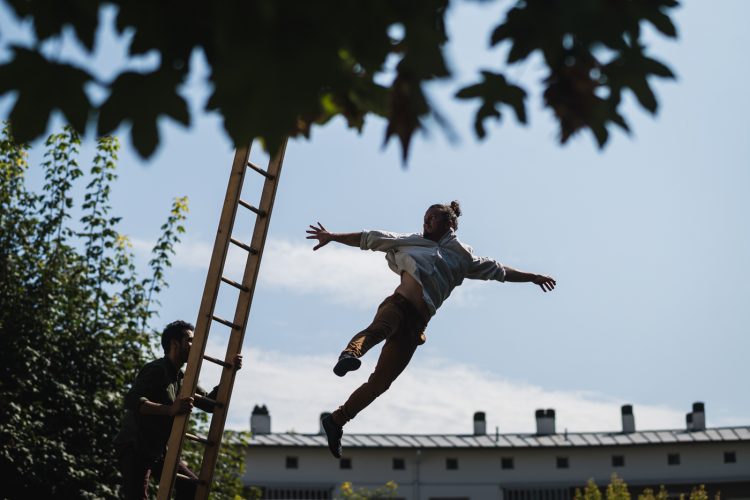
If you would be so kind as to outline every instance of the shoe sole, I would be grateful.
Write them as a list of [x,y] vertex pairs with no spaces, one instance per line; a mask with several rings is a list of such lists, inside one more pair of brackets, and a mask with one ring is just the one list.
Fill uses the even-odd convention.
[[[335,458],[340,459],[342,455],[341,436],[334,436],[338,433],[336,428],[326,420],[322,420],[321,422],[328,441],[328,446],[329,450]],[[334,435],[332,438],[332,433]]]
[[337,376],[342,377],[350,371],[355,371],[361,366],[361,362],[358,358],[348,357],[339,360],[335,366],[333,371]]

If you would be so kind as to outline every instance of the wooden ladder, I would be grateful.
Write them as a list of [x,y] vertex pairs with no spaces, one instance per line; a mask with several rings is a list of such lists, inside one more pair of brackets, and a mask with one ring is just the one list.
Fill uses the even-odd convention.
[[[203,359],[218,364],[223,368],[215,402],[202,398],[214,406],[208,437],[195,436],[187,432],[189,414],[179,415],[174,418],[158,491],[158,500],[170,499],[184,438],[202,443],[205,448],[197,486],[196,499],[207,499],[209,492],[218,455],[236,373],[232,361],[241,350],[268,229],[286,146],[285,140],[278,152],[270,161],[265,170],[249,161],[251,145],[236,150],[198,316],[195,327],[194,336],[179,397],[201,397],[195,393]],[[210,328],[215,321],[231,328],[226,354],[223,361],[205,354]],[[232,321],[218,317],[214,313],[219,288],[222,282],[239,290],[234,317]],[[224,276],[224,268],[230,243],[248,253],[242,280],[238,283]],[[240,206],[257,214],[251,242],[247,244],[232,237],[232,233],[237,212]],[[263,176],[264,180],[260,201],[257,208],[239,197],[248,170]]]

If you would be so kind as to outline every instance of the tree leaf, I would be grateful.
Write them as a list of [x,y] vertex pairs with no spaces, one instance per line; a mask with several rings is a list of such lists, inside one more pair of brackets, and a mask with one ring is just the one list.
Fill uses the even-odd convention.
[[630,87],[641,105],[653,114],[655,114],[658,106],[656,98],[646,79],[641,79],[631,82]]
[[[92,79],[87,72],[68,64],[63,64],[50,61],[36,51],[13,46],[13,59],[0,67],[0,94],[17,90],[17,97],[10,115],[15,137],[19,142],[29,142],[40,136],[46,129],[50,113],[59,109],[63,113],[70,124],[80,131],[84,131],[91,108],[91,104],[83,86]],[[49,82],[55,82],[54,86],[50,88]],[[34,74],[33,78],[27,77]]]
[[515,112],[517,120],[521,123],[526,123],[525,99],[526,95],[525,91],[516,85],[509,84],[503,75],[484,70],[482,74],[483,80],[479,83],[462,88],[455,94],[458,99],[471,99],[478,98],[483,101],[476,113],[474,127],[479,138],[484,138],[486,134],[484,126],[484,121],[489,118],[501,119],[501,114],[499,107],[503,105],[510,105]]
[[[112,91],[109,97],[101,106],[99,118],[98,133],[102,136],[114,131],[123,121],[132,123],[131,135],[134,145],[141,156],[147,157],[152,154],[159,142],[158,120],[163,114],[184,125],[189,125],[190,121],[188,106],[183,97],[175,92],[181,77],[179,72],[157,70],[150,73],[127,72],[120,75],[112,84]],[[134,94],[140,95],[141,105],[133,108],[130,98]]]
[[669,16],[660,11],[656,11],[647,17],[648,21],[659,31],[666,36],[673,38],[677,38],[677,29]]
[[[189,73],[190,58],[198,50],[206,59],[212,93],[206,107],[219,113],[226,133],[238,146],[255,137],[272,149],[279,146],[286,136],[310,136],[313,127],[327,124],[334,116],[343,116],[349,126],[361,132],[369,114],[389,118],[384,141],[396,136],[406,157],[413,135],[428,116],[437,116],[423,90],[424,83],[451,75],[445,56],[447,0],[408,2],[370,0],[360,1],[280,2],[276,0],[205,2],[198,0],[111,0],[117,10],[116,26],[120,34],[130,36],[129,56],[158,55],[159,69],[137,77],[130,59],[114,71],[113,80],[100,84],[107,101],[94,111],[82,87],[92,78],[63,63],[51,63],[38,54],[38,68],[19,60],[29,57],[17,48],[0,70],[0,93],[19,92],[11,115],[20,138],[29,141],[45,131],[50,113],[59,109],[78,130],[83,130],[89,117],[98,114],[98,131],[112,131],[121,123],[132,123],[137,150],[143,155],[152,154],[160,142],[158,120],[165,115],[183,124],[190,124],[189,110],[179,89]],[[645,55],[641,40],[642,25],[651,24],[665,37],[677,36],[671,12],[678,5],[675,0],[570,1],[527,0],[512,2],[488,37],[491,47],[506,42],[508,63],[521,63],[540,51],[549,74],[560,74],[567,66],[581,72],[576,78],[562,77],[561,86],[544,98],[561,125],[561,138],[571,137],[576,130],[599,123],[592,114],[598,105],[589,87],[609,92],[608,104],[618,110],[622,88],[632,88],[647,109],[656,109],[649,89],[643,90],[640,80],[650,76],[675,77],[666,65]],[[91,51],[103,1],[99,0],[6,0],[18,16],[32,23],[37,37],[30,43],[36,48],[72,26],[75,38]],[[478,135],[486,134],[485,125],[488,118],[498,119],[502,109],[485,100],[479,110],[473,127]],[[511,106],[520,122],[526,122],[525,100],[505,95],[494,102]],[[601,48],[622,66],[597,67],[586,60],[591,54],[603,54]],[[389,86],[382,85],[383,76],[395,62],[400,79]],[[595,69],[607,77],[594,82],[585,75]],[[566,84],[584,83],[583,92]],[[69,71],[52,71],[52,65]],[[85,64],[95,64],[91,56]]]
[[64,27],[68,25],[72,26],[78,39],[89,52],[93,51],[95,36],[98,26],[98,19],[101,2],[97,0],[36,0],[32,1],[12,0],[8,2],[20,18],[31,18],[37,38],[41,41],[54,37],[60,36]]

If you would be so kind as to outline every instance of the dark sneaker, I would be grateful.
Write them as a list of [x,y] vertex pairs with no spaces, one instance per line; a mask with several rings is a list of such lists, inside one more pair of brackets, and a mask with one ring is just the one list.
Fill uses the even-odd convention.
[[329,414],[321,419],[321,423],[327,437],[329,450],[336,459],[341,458],[342,454],[342,450],[341,439],[343,435],[342,427],[338,426],[333,420],[332,416]]
[[345,352],[341,354],[337,363],[333,369],[333,371],[337,376],[342,377],[347,373],[351,371],[357,370],[361,365],[361,361],[353,355]]

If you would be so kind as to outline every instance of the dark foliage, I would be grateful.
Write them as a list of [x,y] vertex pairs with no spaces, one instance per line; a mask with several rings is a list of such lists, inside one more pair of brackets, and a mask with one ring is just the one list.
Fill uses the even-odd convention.
[[[156,336],[147,326],[155,311],[151,294],[164,286],[163,273],[178,240],[187,200],[177,198],[151,261],[152,278],[138,279],[127,240],[115,230],[120,218],[110,215],[109,194],[114,179],[118,147],[116,138],[102,137],[87,176],[77,163],[80,140],[71,127],[48,138],[44,163],[45,185],[40,195],[25,188],[26,147],[14,143],[6,126],[0,138],[0,396],[0,475],[3,479],[3,498],[116,498],[120,480],[111,447],[122,413],[122,396],[139,368],[152,357],[151,344]],[[70,195],[76,181],[88,179],[82,205],[76,208]]]
[[[447,36],[444,26],[449,0],[398,1],[386,0],[296,2],[273,0],[233,0],[221,2],[129,0],[5,0],[20,19],[31,20],[38,43],[30,47],[7,47],[14,55],[0,67],[0,95],[15,91],[17,100],[10,114],[18,140],[28,141],[44,134],[50,113],[58,109],[79,132],[90,121],[96,122],[99,134],[109,134],[123,123],[130,124],[133,143],[141,156],[149,157],[159,144],[158,120],[164,115],[188,126],[191,116],[180,87],[189,73],[190,54],[200,49],[208,61],[212,91],[205,108],[220,112],[226,132],[236,144],[243,144],[250,138],[259,138],[274,152],[285,135],[309,135],[312,127],[341,114],[350,127],[360,130],[368,113],[387,118],[385,141],[397,137],[406,160],[412,136],[434,112],[423,88],[428,81],[452,76],[443,55]],[[623,90],[631,90],[643,108],[654,114],[658,105],[648,80],[652,77],[673,78],[670,68],[647,55],[641,32],[645,24],[667,37],[677,37],[670,13],[678,4],[676,0],[517,0],[490,34],[491,45],[509,46],[507,64],[515,64],[539,53],[549,73],[544,81],[543,103],[552,110],[560,126],[559,140],[564,143],[579,130],[590,129],[601,147],[608,141],[610,124],[628,131],[628,125],[619,111]],[[159,67],[141,73],[124,68],[110,81],[96,81],[92,69],[47,57],[41,50],[42,42],[59,38],[64,29],[71,32],[88,52],[93,52],[102,7],[117,7],[116,27],[120,34],[131,33],[129,56],[158,53]],[[501,117],[501,108],[509,105],[520,122],[526,123],[526,90],[508,81],[501,70],[482,69],[480,80],[457,91],[456,98],[480,100],[475,126],[478,137],[486,137],[485,119]],[[395,58],[396,68],[390,84],[379,84],[388,58]],[[95,84],[106,98],[94,103],[84,88]]]

